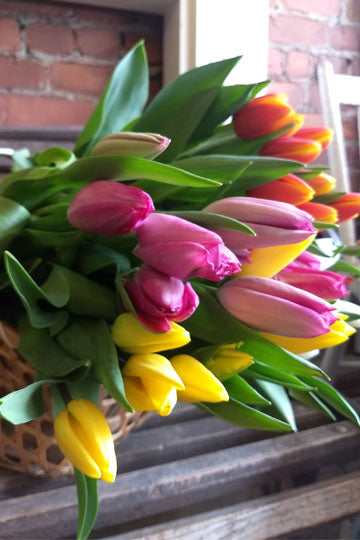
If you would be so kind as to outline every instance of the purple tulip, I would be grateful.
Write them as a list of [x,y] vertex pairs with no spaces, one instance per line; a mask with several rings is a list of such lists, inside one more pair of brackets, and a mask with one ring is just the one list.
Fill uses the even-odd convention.
[[139,188],[132,186],[127,186],[119,182],[103,180],[94,182],[81,189],[74,197],[69,207],[67,215],[69,222],[75,227],[86,232],[108,236],[114,236],[129,232],[139,227],[150,213],[154,211],[154,206],[150,196]]
[[218,298],[223,307],[236,318],[255,329],[283,336],[305,338],[317,337],[330,331],[330,325],[338,319],[332,312],[335,308],[323,300],[310,293],[273,279],[254,277],[239,277],[226,282],[218,291]]
[[318,296],[326,300],[333,300],[341,298],[347,295],[348,291],[346,285],[351,283],[354,279],[349,276],[343,276],[335,272],[316,269],[293,269],[292,265],[288,265],[274,277],[281,282],[289,284]]
[[169,321],[180,322],[188,318],[195,310],[199,303],[199,299],[192,287],[190,283],[184,284],[181,280],[162,273],[144,263],[133,280],[128,282],[125,287],[140,320],[149,329],[156,332],[165,332],[171,329]]
[[137,231],[137,237],[139,244],[134,250],[134,254],[146,263],[159,271],[179,279],[187,279],[193,277],[199,277],[214,281],[218,281],[240,271],[240,264],[236,257],[224,244],[221,238],[213,232],[178,217],[164,214],[157,213],[150,215]]
[[313,217],[290,204],[282,202],[249,197],[232,197],[216,201],[207,206],[204,211],[220,214],[237,219],[254,229],[256,236],[250,236],[242,232],[214,229],[222,238],[227,246],[235,253],[244,248],[251,249],[298,243],[310,237],[316,230],[312,224]]

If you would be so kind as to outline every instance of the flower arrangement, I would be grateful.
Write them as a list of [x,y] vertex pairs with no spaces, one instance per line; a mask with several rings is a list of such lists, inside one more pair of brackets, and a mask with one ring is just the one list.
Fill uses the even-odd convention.
[[178,401],[190,402],[225,420],[247,428],[286,431],[297,430],[290,397],[322,411],[334,420],[336,412],[359,424],[359,418],[347,401],[329,384],[327,376],[310,358],[320,349],[342,343],[355,331],[350,322],[359,317],[359,307],[344,300],[350,282],[360,270],[341,260],[341,253],[360,254],[357,246],[343,246],[324,236],[324,231],[360,213],[360,195],[334,192],[334,179],[321,168],[309,166],[331,141],[331,129],[301,127],[305,118],[294,111],[283,95],[256,96],[268,82],[224,87],[223,81],[240,58],[229,59],[192,70],[167,85],[148,106],[148,70],[143,44],[139,43],[120,61],[95,110],[78,139],[73,152],[57,147],[32,156],[22,150],[15,153],[13,172],[0,182],[0,245],[4,260],[0,280],[1,319],[17,327],[20,335],[19,353],[36,368],[34,383],[0,398],[0,416],[17,425],[42,415],[41,386],[50,385],[54,409],[54,430],[60,448],[74,465],[81,509],[77,538],[87,538],[96,518],[96,479],[113,482],[116,476],[116,459],[110,429],[97,404],[100,385],[128,411],[154,411],[163,416],[169,415]]

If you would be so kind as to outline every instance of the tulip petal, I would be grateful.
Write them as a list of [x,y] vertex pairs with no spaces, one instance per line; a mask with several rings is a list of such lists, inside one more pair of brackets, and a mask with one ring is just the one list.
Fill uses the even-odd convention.
[[184,385],[181,379],[167,358],[158,354],[134,354],[129,358],[124,367],[123,370],[124,375],[129,376],[141,377],[143,383],[146,388],[145,379],[161,381],[180,390],[184,389]]
[[146,390],[142,383],[140,378],[128,376],[124,376],[123,379],[126,397],[131,404],[135,411],[148,411],[155,410],[154,404],[148,395]]

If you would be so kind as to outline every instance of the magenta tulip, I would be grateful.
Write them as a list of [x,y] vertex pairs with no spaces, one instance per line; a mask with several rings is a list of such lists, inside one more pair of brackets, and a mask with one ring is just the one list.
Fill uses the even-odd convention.
[[289,284],[318,296],[326,300],[333,300],[341,298],[347,295],[348,291],[346,285],[351,283],[354,279],[349,276],[343,276],[335,272],[317,269],[304,269],[295,270],[289,265],[276,275],[274,278],[282,282]]
[[170,321],[179,322],[183,321],[189,317],[195,310],[199,303],[199,299],[189,282],[184,284],[181,280],[162,273],[148,265],[144,264],[137,273],[134,279],[128,282],[125,287],[140,320],[149,329],[156,332],[165,332],[171,329]]
[[218,291],[218,298],[223,307],[236,318],[255,329],[284,336],[307,338],[316,337],[330,331],[330,326],[338,319],[332,312],[335,308],[323,300],[305,291],[273,279],[254,277],[240,277],[227,281]]
[[227,246],[235,253],[244,248],[251,249],[298,243],[310,237],[316,230],[312,224],[313,218],[307,213],[298,209],[292,205],[282,202],[249,197],[232,197],[216,201],[207,206],[204,211],[220,214],[237,219],[254,229],[256,236],[251,236],[242,232],[226,230],[215,230],[222,238]]
[[137,237],[139,244],[134,250],[134,254],[146,263],[159,271],[179,279],[187,279],[193,277],[200,277],[214,281],[218,281],[240,271],[240,264],[237,258],[224,244],[221,238],[213,232],[178,217],[164,214],[157,213],[149,216],[137,231]]
[[307,251],[303,251],[301,254],[286,267],[287,269],[296,270],[306,269],[319,270],[321,266],[321,262],[316,256],[312,254]]
[[118,182],[105,180],[94,182],[81,189],[75,196],[72,201],[68,210],[67,216],[70,223],[75,227],[86,232],[108,236],[114,236],[129,232],[139,227],[150,213],[154,211],[154,206],[151,197],[145,192],[139,188],[132,186],[128,186]]

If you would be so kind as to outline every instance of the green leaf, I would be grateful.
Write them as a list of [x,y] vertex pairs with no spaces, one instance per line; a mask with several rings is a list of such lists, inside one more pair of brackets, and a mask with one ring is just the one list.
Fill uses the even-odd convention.
[[353,265],[342,260],[339,260],[329,267],[331,271],[344,273],[348,275],[350,275],[356,278],[360,278],[360,269]]
[[346,192],[332,190],[332,191],[321,196],[319,196],[313,199],[313,202],[324,204],[329,204],[346,194]]
[[328,407],[323,402],[316,394],[315,392],[306,392],[293,388],[288,389],[291,396],[298,401],[309,407],[319,411],[333,421],[336,421],[336,417]]
[[260,405],[269,405],[272,403],[264,397],[243,378],[239,375],[235,375],[222,382],[230,397],[234,399],[243,403],[249,404]]
[[35,161],[38,166],[43,167],[51,167],[64,168],[68,166],[76,160],[75,156],[70,150],[60,147],[52,147],[35,156]]
[[97,479],[91,478],[88,477],[74,467],[74,471],[77,489],[78,505],[78,526],[76,540],[86,540],[90,534],[92,530],[96,520],[98,512],[98,506]]
[[31,242],[35,249],[42,248],[57,248],[75,246],[79,243],[83,235],[81,231],[58,232],[38,230],[27,228],[21,232],[22,241]]
[[312,387],[310,387],[297,377],[291,373],[286,370],[277,369],[265,363],[257,361],[254,365],[251,366],[244,372],[244,376],[247,380],[249,378],[253,379],[266,381],[274,383],[278,385],[285,386],[289,388],[295,388],[303,390],[308,391],[312,390]]
[[339,227],[339,225],[335,223],[331,223],[318,221],[313,221],[312,224],[314,227],[320,230],[327,229],[338,229]]
[[170,211],[164,213],[173,215],[197,224],[204,227],[212,229],[213,228],[219,228],[227,230],[239,231],[252,236],[256,236],[256,233],[249,227],[243,223],[233,218],[214,213],[201,211]]
[[41,380],[33,383],[19,390],[10,393],[0,399],[0,417],[16,425],[28,422],[41,416],[44,412],[44,408],[42,394],[42,385],[52,381],[47,380]]
[[2,178],[0,185],[0,195],[7,196],[12,199],[14,198],[7,193],[13,185],[21,181],[26,181],[39,180],[56,173],[56,169],[48,167],[32,167],[34,168],[25,169],[12,173]]
[[79,381],[67,381],[66,384],[68,390],[73,400],[74,399],[88,399],[94,402],[98,406],[100,405],[99,401],[99,397],[100,383],[97,381],[88,373],[84,378]]
[[325,166],[320,166],[322,167],[307,167],[304,170],[297,172],[297,176],[306,181],[314,178],[323,172],[329,169],[329,168]]
[[4,197],[0,197],[0,253],[2,253],[9,245],[12,241],[26,225],[30,218],[30,214],[26,208],[14,201]]
[[266,381],[258,380],[257,384],[259,388],[263,393],[266,397],[268,397],[272,404],[271,409],[267,409],[267,412],[271,412],[273,414],[280,415],[281,418],[292,427],[293,431],[297,431],[295,416],[291,402],[286,391],[283,387],[273,383]]
[[77,156],[89,155],[92,148],[98,140],[107,135],[123,130],[126,125],[140,115],[148,99],[148,66],[143,42],[140,42],[127,53],[120,61],[114,71],[95,109],[78,139],[74,150]]
[[166,162],[172,161],[182,151],[217,95],[225,79],[238,61],[239,57],[213,63],[193,69],[177,77],[159,92],[132,129],[138,132],[155,131],[173,140],[168,148],[157,159]]
[[115,269],[116,274],[121,274],[129,272],[131,268],[128,258],[124,255],[106,246],[99,244],[86,244],[88,245],[81,246],[77,262],[77,268],[81,274],[87,275],[99,270],[113,266]]
[[78,178],[77,182],[62,181],[60,177],[52,175],[42,179],[33,179],[31,178],[20,180],[10,184],[4,191],[4,196],[14,200],[30,210],[34,209],[41,203],[52,197],[56,193],[74,188],[78,190],[86,185],[86,182],[80,182]]

